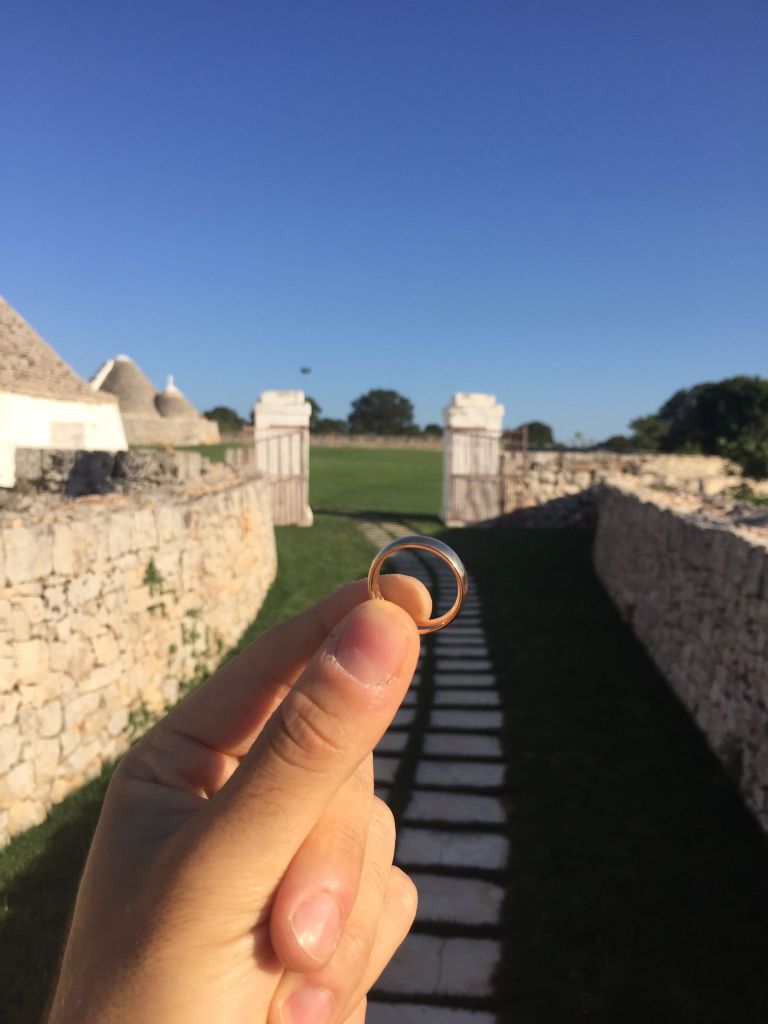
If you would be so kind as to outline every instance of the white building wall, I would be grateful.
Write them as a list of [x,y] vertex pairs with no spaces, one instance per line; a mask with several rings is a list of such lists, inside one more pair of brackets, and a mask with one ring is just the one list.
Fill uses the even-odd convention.
[[15,451],[16,447],[74,449],[115,451],[128,449],[118,403],[92,403],[61,400],[4,392],[0,394],[0,486],[12,487],[15,481]]

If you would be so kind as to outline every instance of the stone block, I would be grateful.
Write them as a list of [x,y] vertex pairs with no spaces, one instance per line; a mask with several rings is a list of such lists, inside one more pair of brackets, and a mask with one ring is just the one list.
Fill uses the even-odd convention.
[[4,727],[0,727],[0,776],[9,770],[18,760],[21,749],[21,738],[17,726],[12,724]]
[[408,738],[408,734],[404,732],[388,732],[384,734],[376,748],[376,752],[399,752],[403,750],[406,745]]
[[471,758],[475,757],[502,758],[503,754],[500,740],[494,736],[476,735],[469,733],[429,733],[424,736],[423,743],[423,754],[428,755],[441,755]]
[[375,988],[368,1002],[366,1016],[366,1024],[496,1024],[496,1015],[483,1011],[450,1008],[440,1005],[430,1005],[426,1003],[407,1003],[399,1001],[395,1003],[375,1002]]
[[8,529],[3,532],[6,566],[5,570],[8,583],[14,585],[44,579],[53,571],[52,532],[48,526],[31,526]]
[[80,729],[88,716],[93,714],[99,706],[101,701],[101,694],[97,692],[91,692],[75,697],[66,704],[64,713],[65,721],[65,727],[68,732],[72,730],[76,731]]
[[16,661],[16,676],[18,681],[22,683],[40,683],[44,680],[49,668],[48,648],[44,642],[38,639],[21,642],[15,645]]
[[15,720],[21,700],[20,693],[16,690],[11,691],[0,695],[0,726],[10,725]]
[[109,665],[115,662],[119,655],[119,650],[113,632],[107,631],[94,638],[92,641],[97,665]]
[[74,571],[74,563],[72,537],[71,528],[66,524],[56,524],[53,529],[52,550],[53,567],[55,572],[64,577],[71,577]]
[[500,706],[500,697],[497,691],[485,689],[438,688],[434,695],[434,706],[439,707],[446,705],[458,705],[477,708],[496,708]]
[[492,672],[493,667],[490,660],[485,658],[471,658],[466,656],[468,652],[462,651],[462,657],[449,657],[441,652],[436,659],[436,671],[441,672],[455,673],[459,672],[474,673],[485,673]]
[[388,783],[392,782],[400,762],[399,758],[386,756],[378,754],[374,756],[374,776],[377,782]]
[[467,688],[472,687],[485,688],[496,687],[496,676],[490,672],[467,672],[437,671],[434,675],[434,682],[437,687],[456,688]]
[[412,934],[403,943],[384,972],[377,986],[377,991],[390,994],[484,997],[493,995],[493,973],[500,956],[500,943],[489,939],[446,938],[424,934]]
[[426,785],[483,789],[499,787],[504,783],[505,764],[463,762],[433,761],[422,759],[417,766],[415,778],[416,785],[421,786]]
[[24,800],[33,793],[35,786],[35,769],[33,761],[26,761],[17,764],[4,774],[0,783],[0,799],[5,806],[15,801]]
[[502,870],[507,866],[508,844],[505,836],[487,832],[454,832],[449,830],[412,828],[406,826],[399,831],[396,862],[408,866],[440,866]]
[[16,641],[25,641],[30,639],[31,635],[31,624],[29,618],[22,605],[18,603],[13,604],[9,620],[12,638]]
[[405,813],[406,820],[419,822],[440,821],[455,823],[474,823],[479,825],[502,824],[506,819],[505,809],[497,797],[440,792],[425,790],[419,791],[412,791]]
[[442,709],[436,708],[431,711],[430,726],[437,729],[462,729],[466,730],[483,729],[500,729],[503,723],[502,711],[496,710],[454,709]]
[[57,700],[53,700],[46,703],[37,710],[37,722],[39,735],[44,738],[48,738],[56,736],[60,733],[63,722],[63,715],[61,703]]
[[94,572],[89,572],[71,579],[68,594],[68,599],[72,608],[79,608],[96,599],[101,592],[103,576]]
[[478,926],[491,926],[500,924],[505,891],[503,887],[483,880],[415,872],[410,875],[419,893],[417,921],[447,923]]
[[20,800],[11,804],[8,809],[8,831],[11,835],[16,834],[40,823],[45,818],[45,806],[40,800]]

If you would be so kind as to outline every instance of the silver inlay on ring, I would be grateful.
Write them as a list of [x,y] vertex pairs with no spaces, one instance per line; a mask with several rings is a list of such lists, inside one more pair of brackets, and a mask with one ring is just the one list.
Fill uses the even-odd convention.
[[379,579],[384,562],[393,555],[404,550],[413,549],[428,552],[438,557],[450,567],[457,584],[457,596],[449,611],[417,626],[419,633],[426,634],[441,629],[450,623],[461,611],[468,592],[468,580],[465,568],[458,556],[448,545],[437,539],[420,535],[410,535],[393,540],[381,549],[374,558],[368,574],[368,589],[371,597],[381,599],[382,595]]

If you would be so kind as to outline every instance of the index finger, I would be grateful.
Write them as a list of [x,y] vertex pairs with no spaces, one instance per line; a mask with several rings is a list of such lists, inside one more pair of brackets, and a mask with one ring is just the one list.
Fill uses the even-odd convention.
[[[293,686],[315,653],[336,626],[354,607],[368,600],[367,580],[361,579],[347,584],[301,614],[282,623],[265,633],[225,665],[170,712],[162,722],[162,727],[226,754],[240,758],[247,753],[268,719]],[[383,598],[401,606],[416,622],[427,620],[431,612],[431,598],[425,586],[410,576],[389,574],[381,578]]]

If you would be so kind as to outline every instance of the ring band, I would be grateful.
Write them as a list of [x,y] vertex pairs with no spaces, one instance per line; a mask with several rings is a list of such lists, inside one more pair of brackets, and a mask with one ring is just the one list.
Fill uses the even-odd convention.
[[383,564],[390,557],[401,550],[414,549],[434,554],[449,566],[456,580],[457,586],[457,596],[449,611],[420,625],[416,624],[419,634],[427,634],[441,629],[450,623],[460,612],[464,604],[468,591],[468,580],[465,568],[458,556],[449,546],[437,539],[419,535],[412,535],[396,539],[381,548],[373,560],[368,575],[368,588],[371,598],[382,599],[382,594],[379,581]]

